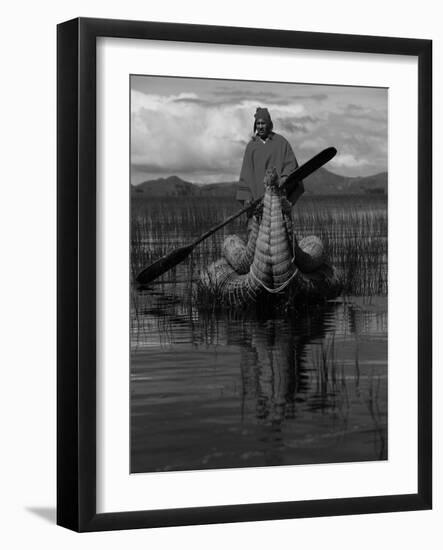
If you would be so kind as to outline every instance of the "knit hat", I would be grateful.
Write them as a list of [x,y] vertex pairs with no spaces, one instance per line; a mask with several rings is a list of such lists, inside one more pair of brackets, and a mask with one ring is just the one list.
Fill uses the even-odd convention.
[[270,131],[271,130],[273,129],[273,123],[269,112],[267,108],[257,107],[256,112],[254,116],[255,120],[253,130],[255,134],[256,128],[256,123],[257,119],[261,119],[268,123]]

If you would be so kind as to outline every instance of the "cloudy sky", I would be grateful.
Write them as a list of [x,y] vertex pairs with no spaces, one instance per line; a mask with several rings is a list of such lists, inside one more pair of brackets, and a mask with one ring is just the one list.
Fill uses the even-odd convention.
[[244,150],[252,135],[253,117],[257,106],[268,107],[274,123],[274,130],[288,139],[299,162],[303,162],[326,147],[335,145],[339,154],[326,166],[330,171],[348,176],[364,176],[387,170],[387,89],[317,85],[140,76],[131,76],[131,179],[134,184],[147,180],[176,175],[188,181],[199,183],[237,180],[240,171]]

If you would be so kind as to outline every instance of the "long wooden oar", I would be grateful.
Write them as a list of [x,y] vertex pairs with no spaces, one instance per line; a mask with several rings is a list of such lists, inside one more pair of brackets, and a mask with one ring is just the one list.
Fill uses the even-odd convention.
[[[193,250],[198,244],[223,227],[238,217],[245,213],[254,210],[264,197],[260,197],[245,207],[210,229],[204,233],[190,244],[176,249],[172,251],[142,270],[136,277],[136,281],[141,284],[148,284],[183,261]],[[316,155],[289,175],[284,184],[286,194],[288,198],[297,186],[299,181],[305,178],[332,159],[335,155],[337,151],[334,147],[329,147]]]

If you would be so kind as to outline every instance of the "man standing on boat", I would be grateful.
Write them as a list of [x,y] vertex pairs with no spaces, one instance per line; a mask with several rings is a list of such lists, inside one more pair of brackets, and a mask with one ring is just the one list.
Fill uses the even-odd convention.
[[[264,177],[267,169],[275,167],[280,178],[280,183],[283,184],[286,179],[298,166],[296,158],[289,142],[282,136],[273,131],[273,123],[267,108],[258,107],[254,116],[254,134],[251,140],[247,145],[244,155],[236,197],[245,206],[264,194]],[[300,181],[296,189],[288,198],[293,205],[304,191],[304,184]]]

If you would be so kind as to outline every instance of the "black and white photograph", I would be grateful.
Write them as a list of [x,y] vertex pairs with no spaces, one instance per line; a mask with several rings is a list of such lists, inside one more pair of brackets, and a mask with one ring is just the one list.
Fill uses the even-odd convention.
[[228,80],[132,74],[130,80],[130,351],[130,473],[135,473],[385,461],[389,458],[388,423],[388,88],[304,83]]

